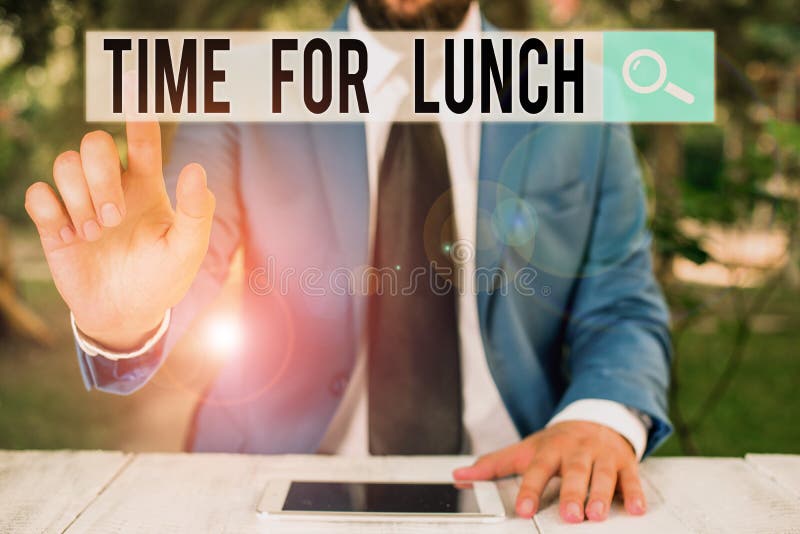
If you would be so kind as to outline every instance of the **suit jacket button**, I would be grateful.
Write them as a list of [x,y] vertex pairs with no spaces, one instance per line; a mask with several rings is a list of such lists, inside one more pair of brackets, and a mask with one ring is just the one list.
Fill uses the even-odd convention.
[[335,375],[331,381],[329,385],[329,390],[333,396],[338,397],[343,396],[349,381],[349,373],[345,372],[340,372]]

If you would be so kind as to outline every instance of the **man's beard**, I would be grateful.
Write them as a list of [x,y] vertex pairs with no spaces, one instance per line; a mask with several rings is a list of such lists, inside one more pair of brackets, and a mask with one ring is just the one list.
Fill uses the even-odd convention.
[[457,28],[463,20],[468,10],[472,0],[433,0],[412,15],[408,16],[392,12],[386,5],[386,0],[354,0],[365,23],[369,28],[377,30],[452,30]]

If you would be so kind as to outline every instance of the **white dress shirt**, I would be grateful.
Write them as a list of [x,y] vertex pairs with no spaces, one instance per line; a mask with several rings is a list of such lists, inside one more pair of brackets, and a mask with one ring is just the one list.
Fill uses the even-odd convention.
[[[481,455],[515,443],[521,439],[506,409],[489,370],[480,333],[477,304],[473,290],[458,291],[458,312],[463,404],[462,420],[465,432],[465,453]],[[477,219],[478,172],[480,140],[480,122],[442,122],[440,126],[447,153],[448,164],[451,178],[458,240],[475,243]],[[366,344],[364,332],[357,357],[356,366],[341,403],[320,446],[319,452],[346,455],[368,455]],[[395,71],[401,58],[398,53],[383,46],[366,26],[356,7],[351,5],[348,17],[349,30],[360,38],[370,50],[370,67],[365,78],[365,90],[372,109],[380,109],[383,116],[390,116],[410,90],[408,82]],[[571,403],[549,422],[548,426],[567,420],[592,421],[612,428],[631,443],[638,458],[642,457],[646,445],[649,418],[612,400],[586,399]],[[370,251],[373,245],[376,220],[378,171],[391,123],[369,121],[365,123],[370,203]],[[72,323],[80,347],[89,355],[99,354],[114,359],[137,356],[154,345],[166,331],[169,320],[167,316],[157,334],[141,349],[129,354],[111,353],[93,344],[82,336]],[[478,32],[482,28],[478,4],[473,2],[458,32]],[[474,253],[464,266],[464,280],[472,280],[475,269]],[[443,82],[440,77],[431,81],[434,89]]]

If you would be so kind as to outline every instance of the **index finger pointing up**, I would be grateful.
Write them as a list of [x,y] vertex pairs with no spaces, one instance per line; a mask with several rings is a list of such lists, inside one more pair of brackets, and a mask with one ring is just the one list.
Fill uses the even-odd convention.
[[162,167],[161,132],[157,121],[144,121],[128,120],[126,125],[128,152],[128,171],[136,175],[156,178],[161,181]]
[[157,121],[137,112],[137,96],[138,92],[135,71],[130,71],[125,74],[123,86],[126,118],[126,128],[128,151],[128,171],[137,175],[157,178],[160,182],[162,178],[162,159],[160,126]]

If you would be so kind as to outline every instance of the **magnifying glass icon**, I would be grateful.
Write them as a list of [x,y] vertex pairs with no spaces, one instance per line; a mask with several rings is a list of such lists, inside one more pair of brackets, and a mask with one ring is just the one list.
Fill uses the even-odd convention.
[[[663,85],[665,91],[672,96],[688,104],[692,104],[696,98],[693,94],[671,82],[667,82],[665,86],[667,74],[667,68],[666,63],[662,56],[654,50],[648,49],[640,49],[629,54],[624,62],[622,69],[623,78],[627,86],[633,91],[640,94],[649,94],[659,90]],[[649,58],[653,60],[657,63],[659,71],[659,75],[656,81],[649,85],[641,85],[635,82],[631,76],[631,70],[636,70],[642,58]]]

